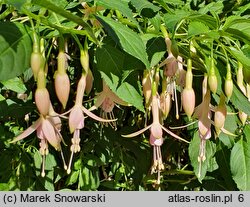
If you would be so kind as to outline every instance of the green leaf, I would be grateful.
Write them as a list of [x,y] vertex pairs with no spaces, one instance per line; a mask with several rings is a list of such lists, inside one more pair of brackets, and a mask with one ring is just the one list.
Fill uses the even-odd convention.
[[144,35],[143,38],[147,43],[146,42],[147,51],[150,62],[150,66],[152,67],[158,64],[163,57],[166,52],[166,44],[163,37],[158,37],[150,35]]
[[229,16],[226,20],[222,28],[225,32],[228,28],[233,28],[241,30],[249,30],[250,28],[249,29],[249,24],[250,20],[243,17],[237,16]]
[[138,29],[139,28],[139,24],[138,23],[133,16],[133,14],[129,7],[128,2],[123,0],[118,1],[116,0],[97,0],[97,4],[104,7],[109,9],[118,10],[132,22],[137,25]]
[[146,68],[150,68],[149,62],[147,58],[146,48],[140,36],[126,26],[110,18],[106,17],[97,16],[97,18],[101,23],[115,42],[119,44],[122,49],[129,54],[137,58],[143,62],[145,64]]
[[[85,190],[96,190],[100,184],[99,171],[99,169],[97,168],[92,168],[90,169],[86,167],[83,167],[81,173],[82,171],[82,175],[80,175],[81,179],[82,179],[82,183],[81,187]],[[80,178],[79,179],[80,181]]]
[[188,27],[188,37],[193,37],[191,36],[199,35],[209,32],[209,30],[208,26],[201,22],[197,21],[194,21],[190,23]]
[[198,12],[193,12],[186,18],[192,21],[197,21],[201,22],[206,25],[211,29],[217,29],[218,25],[217,19],[215,17],[205,14],[201,14]]
[[230,49],[230,53],[239,61],[243,64],[249,67],[250,67],[250,58],[245,55],[241,50],[237,50],[236,48],[232,47],[227,47]]
[[217,150],[216,155],[216,160],[219,166],[220,175],[223,177],[227,187],[227,190],[235,190],[236,187],[234,181],[233,181],[231,172],[230,167],[230,153],[232,152],[220,143],[221,146],[220,149]]
[[144,111],[143,102],[143,98],[135,87],[135,86],[125,80],[131,75],[132,72],[140,67],[140,63],[134,57],[122,52],[116,48],[112,46],[107,44],[102,47],[97,49],[96,53],[96,57],[97,67],[100,72],[102,77],[113,92],[115,93],[123,100],[134,106],[141,111]]
[[33,101],[28,101],[24,103],[22,100],[16,100],[19,102],[14,102],[14,101],[10,99],[6,99],[6,101],[4,101],[0,102],[0,118],[3,119],[9,119],[9,117],[22,118],[28,113],[34,110],[35,109],[35,105],[31,102]]
[[4,86],[6,89],[11,90],[18,93],[23,93],[27,90],[23,82],[20,78],[16,77],[15,78],[0,82],[4,85]]
[[168,30],[170,30],[170,32],[173,32],[174,31],[177,24],[183,19],[189,15],[189,12],[182,10],[176,10],[174,14],[172,14],[168,13],[164,15],[164,20]]
[[201,10],[200,8],[199,13],[205,14],[209,12],[214,12],[218,14],[221,14],[223,11],[223,7],[224,9],[223,2],[221,1],[217,1],[219,2],[212,2],[207,5],[203,7],[201,7]]
[[28,1],[26,0],[6,0],[6,3],[12,5],[18,9],[19,11],[23,5],[24,4]]
[[160,8],[156,6],[147,0],[131,0],[132,5],[136,8],[136,9],[142,16],[149,17],[149,18],[154,16],[160,9]]
[[46,173],[44,186],[46,190],[50,191],[54,191],[55,190],[54,187],[54,182],[53,184],[54,177],[54,173],[53,171],[49,171]]
[[[231,152],[230,161],[231,170],[233,178],[237,185],[237,187],[241,190],[246,190],[244,191],[250,190],[250,143],[248,139],[248,142],[244,141],[242,137],[234,146]],[[249,139],[250,134],[246,134],[246,137],[247,135]]]
[[30,62],[30,58],[32,50],[32,43],[29,34],[29,28],[20,23],[4,22],[0,22],[0,29],[1,27],[0,34],[0,81],[10,79],[15,77],[19,75],[29,68]]
[[119,79],[122,75],[123,66],[124,62],[124,54],[116,48],[109,45],[105,45],[102,47],[97,49],[96,54],[97,67],[100,72],[101,72],[102,78],[104,78],[106,82],[112,91],[116,91],[117,88],[119,83]]
[[0,183],[0,191],[9,191],[10,189],[9,188],[9,184],[7,183]]
[[32,2],[33,4],[41,6],[66,18],[67,19],[76,23],[79,25],[80,25],[85,29],[87,33],[89,38],[94,42],[97,43],[97,40],[94,34],[92,29],[89,25],[88,23],[87,23],[79,17],[73,14],[57,5],[53,2],[53,3],[47,0],[32,0]]
[[144,112],[143,99],[142,97],[134,87],[134,86],[127,82],[123,82],[119,87],[116,92],[116,93],[121,99],[134,106],[141,111]]
[[69,178],[68,178],[66,183],[68,184],[66,185],[71,185],[76,183],[78,179],[79,175],[79,169],[78,171],[74,171],[70,174]]
[[250,115],[250,103],[244,94],[234,85],[232,96],[231,96],[230,100],[235,107],[241,111],[245,112],[246,114]]
[[226,19],[225,23],[222,28],[223,31],[227,33],[226,34],[227,36],[231,36],[233,37],[241,40],[248,44],[250,43],[249,38],[250,40],[250,20],[244,17],[235,16],[231,16]]
[[5,97],[0,94],[0,101],[6,100]]
[[216,144],[209,140],[206,140],[206,155],[205,153],[206,158],[204,162],[202,162],[201,171],[200,177],[198,177],[199,171],[199,165],[198,158],[199,154],[200,142],[201,142],[199,137],[198,132],[195,132],[194,136],[192,140],[189,145],[188,152],[189,150],[189,155],[191,162],[192,165],[194,169],[195,174],[200,182],[205,178],[207,171],[211,172],[217,169],[218,167],[217,163],[215,159],[214,155],[216,151]]

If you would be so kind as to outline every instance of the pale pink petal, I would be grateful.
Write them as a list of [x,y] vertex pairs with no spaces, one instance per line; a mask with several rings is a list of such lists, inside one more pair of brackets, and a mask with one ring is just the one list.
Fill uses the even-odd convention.
[[21,134],[14,138],[15,139],[10,142],[11,143],[12,143],[16,142],[25,138],[35,131],[41,124],[42,122],[42,118],[39,118],[38,120],[34,122],[31,126],[21,133]]
[[175,138],[185,142],[187,143],[191,143],[190,142],[186,140],[175,134],[161,125],[162,129],[167,132],[167,133]]
[[70,131],[72,134],[75,130],[76,129],[82,129],[84,126],[84,115],[81,109],[82,108],[77,105],[75,105],[69,115],[69,125]]
[[55,130],[51,123],[46,119],[44,121],[43,119],[42,126],[42,130],[45,137],[48,142],[57,150],[61,149],[60,148],[60,141],[61,141],[58,137],[55,132]]
[[177,59],[172,55],[170,55],[158,66],[161,67],[167,64],[168,64],[173,61]]
[[83,112],[89,116],[90,117],[98,121],[103,122],[112,122],[118,120],[116,119],[112,119],[110,120],[101,118],[97,116],[88,110],[84,107],[82,106],[81,108]]
[[112,98],[106,97],[103,102],[101,106],[102,110],[106,112],[107,113],[113,112],[112,111],[113,109],[115,104],[113,100],[111,99]]
[[150,130],[153,137],[156,137],[154,138],[158,139],[162,138],[163,133],[162,130],[160,123],[153,123]]
[[208,137],[206,138],[207,140],[209,135],[208,132],[211,131],[211,121],[210,119],[206,117],[202,117],[198,122],[199,133],[200,133],[202,137]]
[[53,116],[55,117],[50,117],[48,118],[49,120],[55,128],[59,131],[61,131],[61,125],[62,127],[61,119],[57,116]]
[[141,134],[147,130],[152,126],[152,124],[138,131],[131,134],[125,135],[121,135],[124,137],[134,137],[139,135],[140,134]]
[[151,134],[150,137],[150,144],[153,146],[161,146],[163,143],[163,138],[157,139]]
[[42,130],[42,123],[37,129],[36,131],[38,139],[39,138],[40,139],[44,139],[45,138],[44,134]]
[[210,129],[205,133],[207,134],[202,135],[200,132],[199,130],[198,133],[199,131],[199,135],[201,139],[205,139],[206,140],[211,138],[211,129]]

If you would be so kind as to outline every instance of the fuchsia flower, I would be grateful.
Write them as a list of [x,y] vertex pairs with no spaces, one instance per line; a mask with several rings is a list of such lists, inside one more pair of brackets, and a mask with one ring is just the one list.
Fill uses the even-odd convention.
[[[167,83],[167,87],[162,92],[161,97],[161,102],[163,105],[167,104],[167,109],[168,107],[170,111],[171,104],[169,103],[171,103],[169,98],[172,97],[172,99],[175,103],[176,117],[176,119],[179,119],[179,108],[178,104],[176,87],[176,82],[182,87],[183,87],[185,80],[185,73],[186,73],[183,69],[182,63],[182,59],[179,55],[176,59],[171,50],[171,41],[168,36],[167,38],[166,36],[165,40],[167,47],[168,53],[168,57],[158,66],[160,67],[164,66],[164,74],[166,78]],[[166,118],[168,114],[167,111],[163,111],[164,118]]]
[[207,90],[206,94],[205,95],[201,104],[197,106],[194,113],[194,117],[198,118],[198,121],[199,135],[201,139],[209,139],[211,136],[211,121],[210,100],[211,100],[210,95],[210,90]]
[[79,146],[80,140],[80,131],[84,126],[84,121],[85,117],[84,114],[98,121],[103,122],[110,122],[117,121],[114,119],[109,120],[101,118],[97,116],[91,112],[82,105],[86,84],[86,75],[82,75],[81,79],[79,81],[77,86],[76,99],[75,106],[67,112],[63,114],[65,114],[69,113],[69,124],[70,132],[73,133],[73,137],[71,140],[72,144],[70,149],[72,153],[71,154],[70,160],[68,166],[67,173],[69,174],[71,171],[71,167],[73,156],[73,154],[80,151],[80,144]]
[[124,137],[135,137],[149,129],[150,129],[150,144],[154,147],[153,152],[154,150],[153,157],[153,164],[151,169],[151,173],[157,172],[158,174],[157,184],[161,183],[160,182],[160,173],[164,168],[163,162],[162,161],[161,150],[160,148],[163,142],[163,130],[175,138],[183,141],[189,143],[189,142],[175,134],[169,130],[165,128],[161,123],[160,125],[159,109],[160,111],[159,105],[159,101],[156,94],[156,90],[151,93],[153,94],[152,99],[151,107],[152,109],[153,123],[146,127],[134,133],[127,135],[121,135]]
[[[211,116],[212,108],[210,105],[211,98],[210,94],[210,90],[208,90],[204,88],[203,93],[205,92],[202,103],[196,107],[193,117],[198,119],[198,128],[199,136],[201,140],[198,159],[199,165],[199,169],[198,176],[202,175],[201,174],[201,163],[205,161],[206,157],[206,140],[210,139],[211,137],[211,124],[215,125],[216,131],[220,130],[226,134],[233,136],[236,136],[225,129],[224,126],[225,118],[226,114],[226,110],[223,106],[221,100],[219,106],[218,105],[215,109],[215,123],[211,120]],[[221,96],[224,96],[223,93]],[[222,98],[223,101],[223,97]]]
[[61,127],[61,121],[59,117],[54,117],[52,116],[56,115],[51,104],[50,105],[50,111],[48,115],[46,116],[40,115],[40,118],[37,120],[28,128],[22,133],[16,137],[10,142],[13,143],[23,139],[27,137],[35,131],[37,132],[37,136],[40,140],[40,154],[41,154],[43,158],[42,165],[42,169],[41,176],[44,177],[45,175],[45,158],[49,151],[48,150],[48,143],[53,146],[56,150],[61,152],[62,160],[63,160],[64,168],[67,169],[61,147],[61,141],[63,141],[63,139],[60,133]]
[[[95,104],[89,109],[90,111],[93,110],[97,109],[99,106],[101,109],[101,117],[105,119],[105,120],[110,119],[115,119],[115,117],[113,111],[115,104],[123,105],[124,106],[128,106],[129,104],[121,99],[112,91],[110,89],[107,85],[103,79],[103,91],[97,94]],[[112,128],[116,129],[116,121],[111,121],[113,122],[109,122]],[[106,127],[108,123],[106,122],[105,122],[106,126],[105,124]]]

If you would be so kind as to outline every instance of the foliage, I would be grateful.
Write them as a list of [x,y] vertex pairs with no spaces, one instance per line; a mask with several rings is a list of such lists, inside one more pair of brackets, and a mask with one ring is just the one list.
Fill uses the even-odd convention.
[[[0,190],[183,190],[250,190],[250,139],[249,117],[250,113],[250,45],[250,27],[249,13],[250,3],[244,0],[240,1],[168,0],[89,0],[85,1],[67,0],[0,0],[0,157]],[[68,103],[64,107],[54,86],[56,77],[60,73],[66,73],[70,80]],[[56,114],[43,113],[39,105],[36,90],[42,86],[48,90],[51,102]],[[49,118],[60,117],[62,128],[53,127],[53,133],[47,128],[35,127],[38,133],[26,133],[27,138],[18,136],[30,126],[36,127],[36,119],[42,126]],[[86,87],[80,112],[68,116],[67,112],[77,106],[76,93],[82,77],[86,78]],[[32,53],[40,53],[40,59],[34,62],[45,61],[38,67],[45,73],[46,83],[34,77],[30,62]],[[195,93],[195,110],[190,106],[183,92],[187,87]],[[160,97],[170,95],[171,110],[166,112]],[[135,133],[129,138],[123,136],[144,128],[147,124],[149,130],[141,134]],[[59,66],[59,50],[65,54],[65,58],[61,61],[64,66]],[[107,111],[102,107],[111,99],[117,107],[107,106]],[[108,122],[98,121],[92,113],[112,121]],[[81,127],[74,125],[80,117],[78,113],[82,113]],[[163,164],[160,156],[155,159],[155,154],[160,148]],[[222,122],[222,126],[217,125],[216,118],[217,114]],[[63,153],[67,166],[65,171],[61,153]],[[177,71],[170,67],[171,63],[179,66]],[[59,86],[66,91],[66,85],[64,81]],[[80,144],[75,142],[72,137],[81,139]],[[186,110],[188,106],[191,111],[191,117]],[[72,159],[71,169],[67,162]],[[45,133],[55,136],[54,140]],[[46,105],[43,98],[41,105]],[[58,129],[64,140],[57,133]],[[233,87],[230,92],[231,81]],[[162,139],[163,143],[156,142]],[[226,112],[220,111],[222,107]],[[183,67],[183,72],[178,70]],[[147,89],[146,82],[150,85]],[[79,132],[79,137],[74,136]]]

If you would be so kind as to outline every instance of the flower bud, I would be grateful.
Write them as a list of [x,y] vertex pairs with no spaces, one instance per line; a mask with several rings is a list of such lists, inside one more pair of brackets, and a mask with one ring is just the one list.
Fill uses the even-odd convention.
[[81,50],[80,55],[80,61],[84,71],[86,72],[84,73],[88,73],[89,69],[89,56],[88,51],[86,48],[85,50]]
[[221,94],[220,99],[219,105],[216,107],[214,117],[214,124],[216,131],[217,135],[221,134],[220,133],[221,128],[225,127],[224,126],[225,121],[227,113],[227,111],[225,103],[225,98],[224,94]]
[[242,111],[239,111],[239,112],[238,116],[243,126],[244,125],[246,124],[246,121],[248,117],[248,115]]
[[249,66],[244,66],[243,69],[244,81],[245,79],[246,83],[248,83],[249,85],[250,81],[250,70]]
[[216,93],[218,84],[217,78],[215,72],[214,60],[215,59],[211,58],[211,64],[209,73],[208,82],[210,90],[211,91],[214,93]]
[[40,114],[44,115],[44,116],[48,115],[49,110],[50,106],[50,97],[47,89],[45,88],[37,88],[35,92],[35,102],[38,110]]
[[218,84],[217,77],[215,74],[211,74],[210,76],[209,74],[208,81],[209,87],[212,92],[215,93],[216,93]]
[[43,59],[43,58],[40,52],[32,52],[31,56],[31,60],[30,61],[31,67],[34,77],[35,80],[37,80],[37,76],[40,69],[42,65]]
[[243,73],[243,66],[239,61],[238,66],[238,68],[236,76],[237,78],[237,84],[244,95],[246,96],[246,86],[245,88],[244,83],[243,78],[244,80]]
[[35,92],[35,102],[39,112],[41,112],[39,113],[45,116],[48,115],[50,107],[50,98],[48,90],[46,88],[46,84],[45,75],[43,70],[39,70],[37,78],[37,88]]
[[233,83],[232,79],[226,79],[225,82],[224,88],[225,92],[225,94],[229,99],[231,97],[233,90]]
[[182,92],[182,103],[183,109],[188,117],[190,118],[192,115],[194,111],[195,105],[195,94],[193,88],[184,88],[184,90]]
[[70,81],[68,76],[67,73],[63,73],[57,72],[55,76],[55,88],[56,94],[60,102],[63,106],[63,108],[65,108],[68,100],[70,89]]

